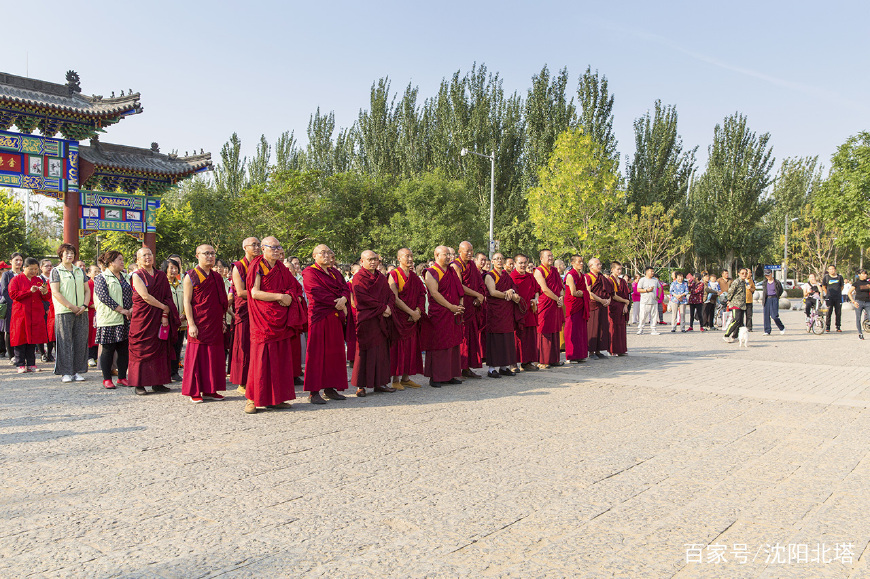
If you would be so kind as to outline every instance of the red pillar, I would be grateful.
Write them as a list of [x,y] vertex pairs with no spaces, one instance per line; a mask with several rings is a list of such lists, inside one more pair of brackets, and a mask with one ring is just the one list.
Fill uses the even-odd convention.
[[147,247],[150,248],[156,259],[156,233],[152,232],[145,232],[143,242],[143,247]]
[[78,249],[79,245],[80,215],[80,201],[78,192],[66,192],[64,196],[63,221],[63,234],[64,242],[69,243]]

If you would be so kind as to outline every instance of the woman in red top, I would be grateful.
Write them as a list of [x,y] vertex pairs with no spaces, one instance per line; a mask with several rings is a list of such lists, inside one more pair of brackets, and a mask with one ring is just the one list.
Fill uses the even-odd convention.
[[9,294],[13,301],[11,323],[11,343],[18,361],[18,373],[33,372],[39,371],[35,361],[36,344],[42,344],[49,341],[44,317],[45,313],[43,302],[51,300],[51,293],[49,287],[39,276],[39,263],[36,259],[29,257],[24,260],[24,271],[13,279],[9,287]]

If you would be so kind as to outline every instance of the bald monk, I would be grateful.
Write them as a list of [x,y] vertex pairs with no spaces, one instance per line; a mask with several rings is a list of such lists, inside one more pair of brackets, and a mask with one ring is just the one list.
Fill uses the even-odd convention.
[[515,265],[515,259],[510,257],[505,260],[505,271],[509,274],[511,274],[514,270],[516,266]]
[[429,377],[429,385],[439,389],[443,384],[460,384],[461,380],[457,379],[461,372],[459,347],[463,338],[461,323],[464,315],[462,283],[455,271],[449,264],[449,248],[439,245],[435,250],[435,264],[425,272],[425,284],[429,293],[429,307],[425,325],[421,328],[423,348],[426,352],[424,368],[424,376]]
[[353,277],[352,284],[357,310],[355,361],[350,383],[357,388],[357,397],[366,397],[366,388],[373,388],[375,392],[393,393],[397,390],[389,386],[391,365],[390,358],[390,341],[392,326],[391,316],[396,298],[390,289],[386,276],[377,269],[380,262],[379,256],[371,250],[365,250],[360,257],[361,268]]
[[250,357],[250,331],[248,307],[248,295],[246,287],[246,279],[251,261],[257,256],[261,254],[261,247],[260,240],[255,237],[248,237],[243,242],[243,250],[245,254],[242,259],[234,263],[232,274],[232,279],[234,290],[234,329],[230,380],[232,384],[237,384],[239,393],[245,394]]
[[[485,326],[487,317],[486,314],[487,301],[489,294],[484,283],[484,291],[482,292],[486,298],[481,306],[482,314],[481,318],[482,320],[480,330],[478,334],[481,357],[482,362],[486,360],[486,337]],[[485,274],[491,271],[491,263],[487,255],[481,252],[476,252],[474,261],[482,277],[485,278]]]
[[590,315],[587,325],[589,357],[594,360],[601,359],[608,356],[602,352],[609,349],[610,341],[609,307],[613,290],[612,284],[603,273],[600,259],[592,258],[588,263],[590,272],[585,275],[590,294]]
[[529,259],[526,255],[519,253],[514,256],[515,268],[510,275],[514,282],[517,292],[520,296],[526,313],[518,325],[515,336],[517,355],[518,371],[521,367],[525,371],[537,371],[538,352],[537,347],[537,320],[536,305],[540,290],[532,272],[528,271]]
[[249,309],[251,352],[244,413],[255,414],[258,407],[277,409],[291,408],[289,401],[296,398],[293,377],[293,352],[291,338],[302,330],[305,315],[301,301],[301,291],[297,280],[279,258],[282,252],[281,243],[272,236],[262,239],[263,255],[255,256],[249,265],[246,287],[249,297],[248,305]]
[[565,277],[566,290],[565,295],[565,325],[564,330],[566,359],[573,363],[582,363],[588,358],[588,344],[587,325],[589,317],[590,298],[583,270],[584,264],[581,256],[576,254],[570,258],[571,269],[569,269]]
[[464,313],[462,341],[460,347],[460,363],[463,377],[480,380],[481,376],[473,372],[471,368],[482,368],[482,357],[480,349],[480,335],[483,329],[483,316],[484,294],[485,288],[481,272],[473,260],[474,253],[472,244],[464,240],[459,246],[458,257],[450,265],[459,277],[462,284]]
[[228,298],[222,276],[214,269],[216,252],[211,245],[199,245],[196,250],[197,266],[188,272],[183,281],[184,309],[188,324],[186,353],[182,382],[182,394],[189,397],[192,403],[202,403],[204,399],[221,401],[225,398],[217,392],[226,390],[224,335],[226,328],[225,317],[228,307]]
[[351,280],[346,282],[350,293],[350,298],[348,312],[346,319],[345,331],[346,353],[346,358],[348,363],[353,364],[355,359],[357,338],[356,335],[356,320],[357,314],[353,291],[352,280],[361,267],[359,263],[354,263],[351,267]]
[[400,391],[406,388],[418,388],[422,386],[411,380],[409,376],[423,373],[423,363],[420,342],[420,321],[426,309],[426,288],[419,276],[415,273],[413,254],[409,248],[402,248],[397,253],[398,267],[391,271],[388,277],[388,283],[395,297],[395,312],[391,317],[397,334],[391,345],[390,357],[391,361],[392,387]]
[[347,397],[337,392],[348,388],[346,365],[345,338],[343,321],[348,314],[347,306],[350,296],[350,291],[340,272],[334,266],[334,254],[324,243],[314,247],[313,256],[315,263],[303,270],[303,280],[304,290],[309,302],[308,313],[308,334],[306,346],[306,361],[303,390],[309,392],[309,401],[314,404],[326,404],[319,391],[332,400],[343,400]]
[[622,264],[616,260],[611,263],[610,280],[613,285],[613,291],[608,310],[610,325],[610,355],[623,356],[627,355],[627,324],[631,293],[628,283],[621,277],[622,271]]
[[488,371],[487,375],[491,378],[511,377],[515,375],[510,367],[515,366],[517,361],[515,339],[515,329],[517,322],[522,320],[525,312],[518,307],[521,298],[511,277],[504,269],[504,256],[500,253],[494,253],[492,261],[493,268],[484,278],[489,295],[486,312],[486,346]]
[[559,333],[562,329],[562,324],[564,317],[562,309],[563,301],[563,284],[560,276],[554,265],[553,251],[545,249],[540,252],[541,265],[535,269],[534,275],[540,294],[538,302],[538,341],[539,367],[546,369],[552,366],[561,366]]

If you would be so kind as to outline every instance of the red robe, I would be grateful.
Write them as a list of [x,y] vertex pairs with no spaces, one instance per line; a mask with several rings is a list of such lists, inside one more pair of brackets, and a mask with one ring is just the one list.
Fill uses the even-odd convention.
[[[610,350],[611,354],[625,354],[627,351],[627,327],[628,313],[623,311],[626,304],[613,300],[608,309],[610,324]],[[626,281],[621,278],[610,277],[609,279],[612,284],[613,290],[613,295],[617,295],[624,299],[630,300],[631,291]]]
[[182,383],[182,394],[186,396],[200,396],[204,394],[212,394],[226,389],[224,338],[224,317],[228,307],[228,298],[222,276],[213,270],[207,273],[198,266],[186,273],[193,287],[191,301],[192,317],[199,334],[195,339],[188,332]]
[[[477,368],[482,368],[481,336],[484,329],[484,314],[485,302],[477,306],[474,305],[475,297],[463,294],[463,303],[465,310],[463,316],[463,330],[462,341],[460,345],[460,363],[462,369]],[[486,297],[487,293],[481,273],[473,261],[463,263],[459,258],[453,262],[461,272],[461,284]]]
[[[422,347],[426,352],[424,368],[424,376],[430,377],[435,382],[446,382],[460,375],[461,369],[459,347],[463,339],[462,316],[457,316],[430,297],[428,312],[421,330]],[[425,271],[438,281],[438,291],[450,304],[457,305],[461,304],[463,293],[461,281],[453,268],[448,265],[444,270],[437,264]]]
[[[390,352],[391,366],[391,375],[399,377],[406,375],[410,376],[423,373],[423,364],[420,337],[420,323],[411,321],[409,315],[396,307],[391,318],[393,324],[395,328],[395,339],[392,343]],[[406,275],[400,266],[390,273],[398,291],[398,298],[413,310],[419,308],[422,315],[426,313],[426,288],[419,276],[412,270]]]
[[[587,323],[588,347],[588,352],[598,352],[608,350],[610,346],[610,332],[608,312],[608,308],[601,305],[593,298],[590,302],[590,316]],[[590,291],[600,298],[606,299],[612,296],[613,286],[609,279],[603,274],[596,275],[590,272],[585,275],[587,285]]]
[[[560,346],[559,333],[562,329],[562,324],[564,317],[562,309],[557,302],[541,292],[538,301],[538,350],[540,363],[549,365],[558,364],[560,356]],[[561,295],[563,288],[563,283],[556,268],[548,268],[542,265],[537,268],[544,278],[547,288],[557,296]]]
[[[10,345],[14,347],[29,344],[40,344],[49,342],[45,320],[45,311],[43,303],[52,299],[50,290],[44,295],[39,291],[31,291],[31,286],[41,287],[48,284],[38,276],[28,279],[25,273],[16,274],[9,284],[9,295],[13,301],[11,305],[12,309],[10,324]],[[20,364],[24,364],[24,360],[20,360]]]
[[571,268],[567,275],[572,278],[576,289],[583,291],[583,297],[577,298],[570,294],[566,283],[565,304],[565,328],[564,332],[566,357],[567,360],[582,360],[588,358],[588,343],[587,326],[590,310],[590,301],[589,290],[586,284],[586,276]]
[[390,381],[390,344],[393,324],[391,319],[382,316],[388,306],[395,315],[395,297],[389,286],[387,278],[378,271],[370,272],[363,267],[353,276],[352,285],[357,307],[355,361],[350,383],[357,388],[375,387],[387,385]]
[[[234,316],[233,321],[234,325],[230,381],[234,384],[246,386],[250,361],[250,329],[248,301],[234,292]],[[234,263],[233,267],[239,271],[243,283],[246,283],[247,276],[250,263],[246,257]]]
[[128,380],[131,386],[141,387],[167,384],[171,381],[169,361],[175,359],[173,344],[178,338],[178,331],[180,324],[178,312],[173,300],[168,280],[164,272],[154,268],[153,277],[142,269],[138,269],[133,275],[139,276],[152,297],[169,308],[169,339],[163,340],[158,338],[163,310],[146,303],[134,288],[132,315],[129,331],[129,357]]
[[329,388],[344,390],[348,387],[346,365],[345,332],[343,327],[344,313],[335,309],[335,300],[344,297],[348,300],[346,306],[350,308],[350,292],[347,284],[339,272],[333,268],[324,269],[316,263],[302,271],[304,289],[309,302],[308,313],[308,333],[306,345],[306,361],[303,391],[314,392]]
[[302,359],[301,338],[303,333],[307,331],[307,315],[308,307],[307,302],[304,296],[303,287],[296,277],[291,273],[290,291],[286,292],[293,296],[294,301],[298,301],[302,323],[301,328],[291,336],[290,341],[293,359],[293,365],[292,369],[294,379],[303,375],[302,364]]
[[[515,339],[515,330],[525,319],[526,312],[524,307],[510,300],[499,299],[489,295],[487,299],[486,316],[486,341],[487,365],[494,367],[508,367],[517,363],[517,353]],[[495,291],[506,292],[511,289],[516,291],[516,285],[511,275],[504,271],[500,274],[493,270],[485,275],[495,282]]]
[[356,347],[357,343],[356,330],[356,322],[357,312],[354,303],[353,288],[352,281],[346,283],[351,297],[347,303],[348,314],[346,318],[345,336],[346,348],[346,356],[348,362],[353,362],[355,358]]
[[537,336],[537,313],[531,303],[540,290],[537,282],[532,273],[521,274],[516,269],[511,272],[511,277],[524,304],[526,312],[516,331],[516,341],[517,359],[519,363],[524,364],[538,361]]
[[276,405],[296,398],[293,377],[293,354],[291,338],[302,331],[305,313],[303,305],[297,294],[298,281],[282,262],[276,261],[271,268],[263,256],[257,256],[251,261],[246,279],[246,290],[250,296],[259,275],[260,280],[260,290],[265,292],[289,294],[294,296],[290,306],[282,306],[279,302],[263,301],[252,298],[248,300],[251,352],[245,396],[257,406]]

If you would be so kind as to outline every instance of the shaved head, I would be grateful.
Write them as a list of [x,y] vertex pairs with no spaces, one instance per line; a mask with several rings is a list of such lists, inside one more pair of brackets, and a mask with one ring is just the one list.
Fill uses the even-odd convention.
[[401,248],[397,253],[397,260],[401,261],[402,257],[407,254],[411,254],[412,253],[410,249],[406,248]]

